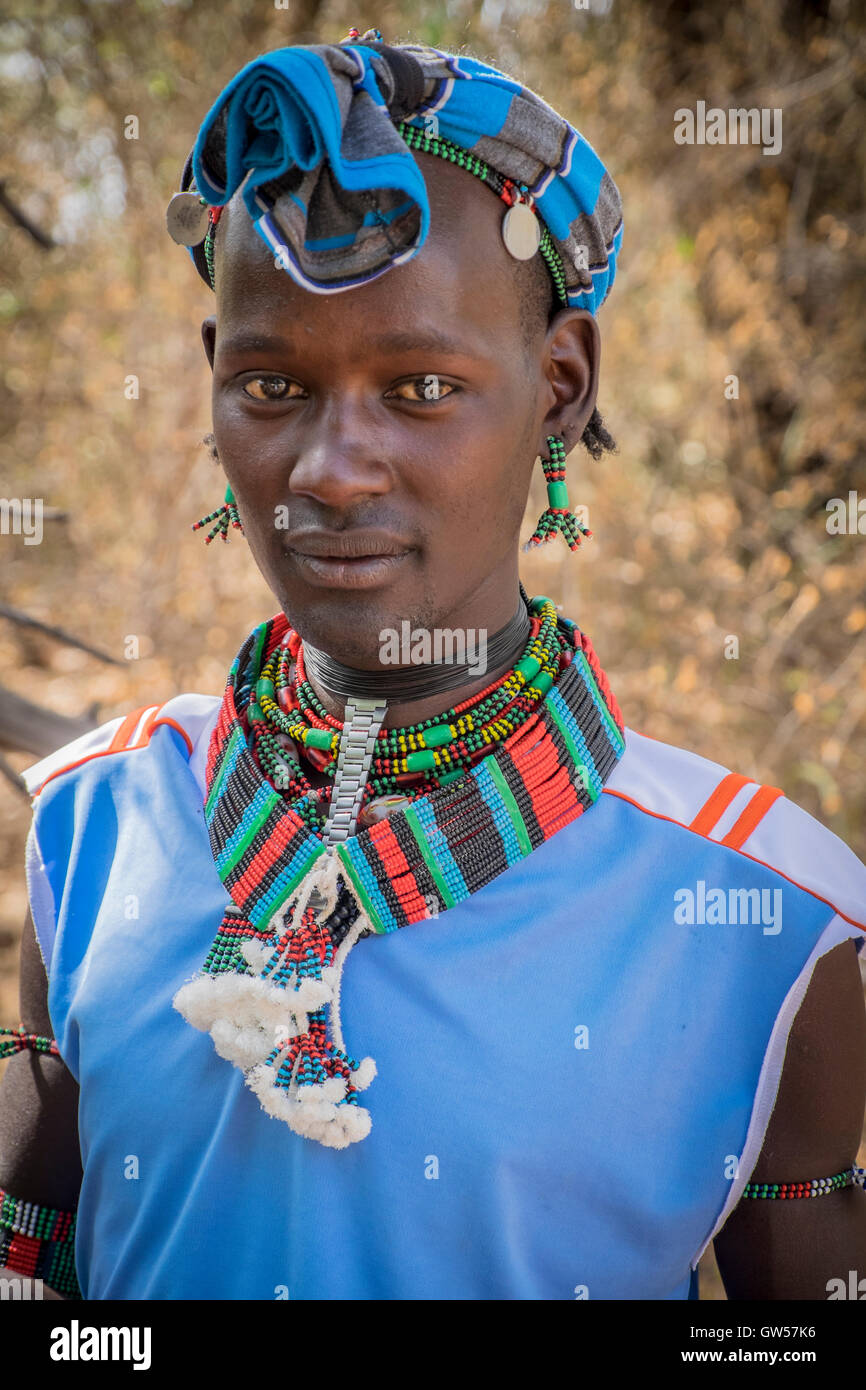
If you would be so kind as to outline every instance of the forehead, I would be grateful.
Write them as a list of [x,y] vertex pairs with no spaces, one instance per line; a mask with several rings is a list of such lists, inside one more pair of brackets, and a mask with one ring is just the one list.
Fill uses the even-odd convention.
[[514,264],[501,238],[501,226],[506,207],[490,188],[469,173],[434,156],[412,152],[425,177],[430,207],[430,228],[422,250],[408,263],[390,270],[376,280],[339,294],[316,294],[299,286],[285,270],[275,268],[273,255],[258,236],[241,197],[235,194],[219,222],[215,254],[218,318],[224,330],[228,322],[248,322],[283,314],[300,315],[308,326],[319,325],[323,332],[339,323],[343,333],[351,323],[380,318],[410,322],[420,317],[446,319],[452,328],[457,321],[490,333],[499,321],[512,327],[517,317]]

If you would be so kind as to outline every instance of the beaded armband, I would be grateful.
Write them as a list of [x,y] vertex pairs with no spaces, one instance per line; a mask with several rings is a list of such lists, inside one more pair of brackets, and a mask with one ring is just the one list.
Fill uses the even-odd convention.
[[852,1186],[857,1185],[866,1190],[866,1169],[853,1165],[852,1167],[832,1176],[803,1182],[775,1184],[765,1183],[747,1183],[742,1195],[747,1198],[793,1199],[817,1197]]
[[75,1298],[82,1298],[76,1275],[74,1256],[76,1213],[23,1201],[0,1189],[0,1266],[30,1278],[42,1280],[58,1293]]
[[20,1029],[1,1027],[0,1032],[0,1061],[25,1050],[31,1050],[41,1053],[60,1056],[56,1040],[34,1034],[27,1033]]
[[[76,1274],[74,1257],[76,1212],[51,1208],[22,1200],[0,1189],[0,1265],[11,1271],[33,1279],[40,1279],[56,1292],[75,1299],[82,1297]],[[28,1049],[39,1053],[60,1056],[55,1040],[18,1029],[0,1028],[0,1060]]]

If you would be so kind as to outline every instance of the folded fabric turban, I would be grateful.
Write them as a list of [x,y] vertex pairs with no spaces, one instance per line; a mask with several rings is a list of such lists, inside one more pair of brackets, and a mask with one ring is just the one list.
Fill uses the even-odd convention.
[[[523,189],[562,258],[567,304],[596,313],[612,287],[623,228],[620,193],[593,149],[577,130],[534,92],[478,59],[450,54],[422,44],[392,46],[365,38],[353,42],[286,47],[258,56],[233,77],[207,114],[185,166],[181,190],[198,192],[213,207],[222,207],[239,189],[257,232],[295,281],[314,293],[335,293],[374,279],[415,256],[424,244],[431,218],[422,171],[397,127],[400,121],[456,143]],[[188,248],[201,277],[210,284],[202,242]]]

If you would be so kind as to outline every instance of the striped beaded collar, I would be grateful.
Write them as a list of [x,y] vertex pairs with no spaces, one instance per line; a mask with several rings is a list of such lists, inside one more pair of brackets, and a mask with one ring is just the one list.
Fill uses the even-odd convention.
[[[439,788],[333,848],[345,877],[378,934],[441,914],[485,885],[594,805],[624,748],[623,717],[589,639],[573,623],[561,620],[573,637],[574,657],[547,693],[536,714],[453,785]],[[328,849],[322,840],[273,787],[253,758],[235,703],[236,684],[256,646],[266,658],[290,627],[282,612],[252,631],[232,664],[207,759],[205,816],[217,871],[238,910],[253,928],[260,930],[288,903],[304,878]]]
[[236,690],[250,667],[256,673],[289,628],[282,613],[253,631],[234,661],[208,751],[205,815],[217,871],[231,898],[202,970],[178,990],[173,1004],[192,1026],[210,1034],[218,1054],[238,1067],[264,1110],[302,1137],[339,1150],[366,1137],[373,1119],[358,1101],[377,1073],[373,1057],[353,1058],[344,1042],[339,1008],[341,976],[348,955],[359,939],[437,916],[470,896],[593,806],[624,748],[622,717],[588,639],[572,624],[560,619],[572,656],[531,716],[467,772],[345,840],[328,845],[277,792],[256,764],[236,704]]

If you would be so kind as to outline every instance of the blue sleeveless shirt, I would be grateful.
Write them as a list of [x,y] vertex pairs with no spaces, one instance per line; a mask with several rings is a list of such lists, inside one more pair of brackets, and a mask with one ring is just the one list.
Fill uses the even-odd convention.
[[187,693],[94,730],[24,772],[35,805],[27,847],[28,894],[49,981],[48,1008],[62,1057],[80,1086],[79,1132],[83,1172],[75,1249],[79,1283],[87,1299],[681,1299],[694,1296],[699,1257],[737,1203],[760,1153],[783,1065],[788,1036],[817,959],[847,937],[862,944],[866,918],[866,869],[840,840],[785,798],[700,757],[626,730],[626,749],[597,804],[468,899],[433,919],[357,943],[343,973],[340,1016],[348,1050],[375,1058],[378,1073],[363,1101],[374,1121],[368,1138],[337,1151],[300,1137],[264,1112],[237,1070],[171,1006],[176,991],[200,969],[228,901],[212,858],[204,818],[205,758],[220,699]]

